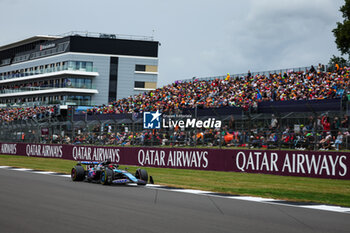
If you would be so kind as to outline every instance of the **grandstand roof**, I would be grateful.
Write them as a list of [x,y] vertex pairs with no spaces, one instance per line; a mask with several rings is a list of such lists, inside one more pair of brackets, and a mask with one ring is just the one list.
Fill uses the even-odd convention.
[[43,40],[47,40],[47,41],[61,38],[63,37],[57,36],[40,35],[36,35],[36,36],[31,37],[18,41],[8,44],[0,46],[0,51],[1,51],[12,48],[16,47],[30,43],[37,41]]

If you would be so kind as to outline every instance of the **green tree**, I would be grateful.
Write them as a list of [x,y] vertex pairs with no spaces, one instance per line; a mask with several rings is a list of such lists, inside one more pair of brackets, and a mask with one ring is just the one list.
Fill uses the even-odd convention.
[[345,4],[339,9],[342,13],[344,20],[341,24],[341,22],[337,22],[337,27],[331,32],[333,32],[336,39],[335,42],[342,55],[347,54],[348,54],[350,58],[350,0],[345,0]]
[[347,61],[342,57],[338,57],[334,55],[333,55],[328,64],[328,71],[333,71],[336,69],[335,65],[338,64],[340,68],[341,67],[347,66]]

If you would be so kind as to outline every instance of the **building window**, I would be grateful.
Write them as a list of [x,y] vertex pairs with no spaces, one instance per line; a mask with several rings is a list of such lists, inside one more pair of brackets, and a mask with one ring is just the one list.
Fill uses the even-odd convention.
[[135,65],[135,71],[139,71],[144,72],[146,71],[146,65]]
[[117,97],[118,77],[118,66],[119,62],[118,57],[111,57],[110,60],[110,69],[109,84],[109,88],[108,101],[111,102],[116,101]]
[[87,105],[91,105],[91,96],[66,96],[68,97],[64,97],[67,101],[77,103],[75,104],[82,105],[86,106]]
[[145,88],[145,82],[137,81],[135,81],[134,86],[136,88]]
[[62,81],[62,87],[80,88],[84,88],[91,89],[92,87],[92,80],[88,78],[64,78]]

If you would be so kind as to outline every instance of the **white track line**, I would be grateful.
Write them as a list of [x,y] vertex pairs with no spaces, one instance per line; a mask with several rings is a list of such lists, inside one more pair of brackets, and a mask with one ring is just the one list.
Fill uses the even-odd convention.
[[10,170],[21,171],[32,171],[32,169],[20,168],[14,168]]
[[187,189],[170,189],[170,191],[180,192],[184,193],[197,194],[209,194],[214,192],[206,191],[199,190]]
[[33,173],[40,174],[46,174],[47,175],[56,174],[56,172],[42,171],[33,171]]
[[154,187],[161,187],[161,185],[151,184],[147,184],[146,186],[151,188]]
[[276,199],[262,198],[258,197],[242,196],[237,196],[229,197],[229,196],[226,198],[241,200],[249,201],[258,202],[262,202],[277,201]]
[[71,175],[55,175],[57,176],[69,178],[71,178]]
[[321,210],[324,210],[338,212],[350,212],[350,208],[343,207],[337,206],[320,205],[314,205],[310,206],[301,206],[299,207],[306,208]]

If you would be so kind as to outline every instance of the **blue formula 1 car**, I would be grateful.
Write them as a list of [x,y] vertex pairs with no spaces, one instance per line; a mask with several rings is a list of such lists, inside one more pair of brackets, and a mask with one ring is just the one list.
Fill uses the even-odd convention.
[[[120,170],[118,164],[113,164],[109,161],[99,162],[84,161],[79,163],[71,169],[71,177],[73,181],[78,181],[99,182],[104,185],[117,184],[123,184],[134,183],[140,185],[146,185],[148,182],[148,174],[146,170],[142,169],[137,169],[134,175],[129,172],[125,170]],[[154,184],[153,183],[153,179],[154,178],[150,177],[150,183]],[[83,165],[86,165],[86,169],[85,169]]]

